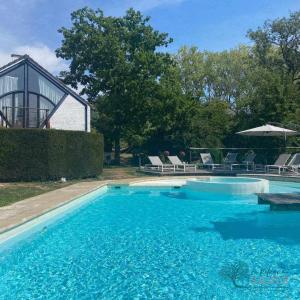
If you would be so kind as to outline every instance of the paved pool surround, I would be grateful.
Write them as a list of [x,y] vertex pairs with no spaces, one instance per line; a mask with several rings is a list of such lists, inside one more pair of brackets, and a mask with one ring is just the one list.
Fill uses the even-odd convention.
[[88,194],[99,189],[99,188],[111,185],[147,186],[157,187],[161,186],[180,187],[185,185],[188,180],[196,181],[197,180],[208,180],[209,176],[203,176],[199,177],[193,176],[176,176],[162,178],[152,177],[141,177],[118,180],[94,181],[81,182],[43,194],[20,201],[8,206],[0,207],[0,238],[5,233],[9,234],[14,229],[18,229],[33,222],[39,222],[39,218],[49,214],[53,215],[60,214],[60,210],[64,211],[77,203],[73,201],[83,202],[77,199],[86,195],[88,199]]
[[[81,182],[59,189],[19,201],[7,206],[0,207],[0,234],[26,223],[55,209],[64,205],[67,205],[74,200],[100,188],[110,184],[132,184],[147,181],[152,182],[158,179],[154,177],[138,177],[136,178],[118,180],[94,181]],[[176,177],[171,177],[170,179],[176,179]],[[178,179],[182,179],[182,177],[178,177]]]

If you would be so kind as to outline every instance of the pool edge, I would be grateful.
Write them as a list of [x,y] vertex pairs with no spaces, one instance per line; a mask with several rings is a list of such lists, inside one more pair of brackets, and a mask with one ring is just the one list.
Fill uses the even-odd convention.
[[65,214],[87,203],[93,199],[93,193],[100,192],[99,195],[101,195],[107,192],[109,184],[105,183],[71,199],[68,200],[39,214],[28,219],[11,227],[7,228],[0,232],[0,247],[16,239],[20,236],[25,235],[33,230],[37,227],[50,222],[54,222],[57,218],[61,217]]

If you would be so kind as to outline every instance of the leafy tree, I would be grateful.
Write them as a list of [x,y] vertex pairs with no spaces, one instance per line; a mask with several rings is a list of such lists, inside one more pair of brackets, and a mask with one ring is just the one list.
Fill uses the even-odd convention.
[[95,105],[99,118],[95,126],[103,132],[109,144],[114,144],[115,150],[115,159],[118,164],[120,160],[120,142],[127,132],[135,133],[136,128],[139,132],[147,129],[148,125],[146,121],[153,106],[152,100],[157,91],[160,78],[171,61],[170,55],[158,51],[159,47],[167,46],[171,41],[166,33],[160,33],[149,26],[149,17],[143,17],[140,12],[129,9],[124,17],[105,17],[102,11],[84,8],[71,13],[72,27],[68,29],[63,27],[59,30],[63,35],[62,45],[57,51],[57,56],[70,60],[70,67],[68,71],[61,74],[65,82],[77,88],[78,82],[84,86],[82,93],[86,94],[90,100],[95,99]]
[[179,71],[176,65],[171,65],[160,78],[158,87],[155,94],[152,97],[152,104],[148,109],[148,114],[145,122],[147,126],[143,127],[139,126],[139,129],[135,129],[135,135],[133,132],[129,131],[126,139],[133,149],[139,147],[141,151],[151,153],[156,153],[166,150],[177,152],[184,149],[190,145],[191,139],[191,121],[197,112],[197,103],[192,99],[185,96],[182,91],[181,87],[181,83],[179,75]]
[[144,149],[154,153],[166,150],[177,153],[181,150],[185,150],[192,145],[201,145],[204,147],[222,146],[222,140],[229,131],[232,117],[228,103],[224,101],[214,100],[204,102],[198,99],[191,94],[184,91],[181,80],[180,69],[172,65],[160,80],[159,91],[156,97],[153,109],[152,117],[148,119],[149,125],[148,133],[143,135],[146,139],[144,142]]
[[183,93],[187,96],[192,98],[196,100],[201,100],[205,95],[205,78],[206,74],[205,67],[205,54],[199,51],[197,47],[192,47],[183,46],[179,50],[175,58],[177,62],[179,69],[180,79]]
[[185,94],[193,97],[193,98],[203,102],[214,100],[225,100],[234,110],[237,99],[243,95],[243,92],[247,84],[246,74],[249,63],[249,49],[245,46],[230,51],[216,52],[201,52],[195,47],[189,48],[185,46],[180,49],[177,55],[177,59],[181,72],[182,87]]
[[[256,69],[256,79],[261,74],[260,78],[255,86],[256,90],[256,94],[253,98],[252,107],[256,106],[256,114],[251,114],[251,120],[255,119],[255,115],[266,121],[273,121],[292,126],[299,124],[300,98],[300,11],[292,13],[288,18],[280,18],[273,21],[267,21],[262,28],[259,28],[255,31],[249,31],[248,35],[254,43],[252,54],[254,69]],[[297,139],[288,139],[294,142]],[[261,100],[259,104],[258,96]],[[297,125],[295,129],[299,130]]]
[[[79,84],[84,86],[82,93],[86,95],[93,105],[96,111],[93,118],[93,126],[105,134],[105,142],[107,150],[115,148],[116,161],[119,162],[121,142],[133,152],[157,153],[166,150],[177,153],[191,146],[213,147],[230,146],[266,146],[275,147],[283,143],[278,139],[249,139],[236,136],[235,132],[269,122],[277,122],[285,124],[299,124],[300,111],[300,12],[292,13],[289,17],[266,22],[263,27],[248,32],[249,38],[254,42],[253,46],[240,46],[229,51],[216,52],[202,51],[195,47],[182,46],[176,55],[160,52],[161,47],[167,47],[171,41],[166,33],[159,33],[150,26],[148,18],[131,9],[122,17],[105,17],[102,11],[85,8],[72,13],[72,25],[70,29],[60,28],[64,38],[61,46],[57,51],[57,55],[70,61],[70,70],[61,74],[65,82],[75,87]],[[299,145],[299,139],[289,139],[292,145]]]
[[193,135],[192,144],[196,145],[200,145],[203,147],[220,147],[225,146],[223,142],[225,137],[231,132],[232,122],[233,115],[228,105],[225,101],[217,100],[216,99],[206,103],[199,105],[198,110],[198,114],[193,118],[191,131]]
[[267,60],[270,49],[273,45],[279,51],[281,62],[280,67],[287,70],[286,71],[291,75],[293,80],[295,81],[300,79],[300,11],[298,11],[290,14],[289,18],[280,18],[273,21],[266,21],[263,28],[259,28],[255,31],[250,30],[248,34],[251,39],[255,42],[255,50],[259,57],[262,63],[267,64]]

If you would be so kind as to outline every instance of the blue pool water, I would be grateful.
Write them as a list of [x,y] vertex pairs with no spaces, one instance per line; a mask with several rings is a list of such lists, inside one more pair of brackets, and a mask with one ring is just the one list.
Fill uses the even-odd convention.
[[[123,187],[119,189],[110,188],[108,192],[70,214],[12,246],[1,251],[0,260],[0,299],[300,299],[300,212],[270,212],[268,206],[256,205],[256,196],[227,196],[189,192],[184,189],[141,187],[129,188]],[[270,188],[271,192],[300,192],[300,184],[273,182]]]

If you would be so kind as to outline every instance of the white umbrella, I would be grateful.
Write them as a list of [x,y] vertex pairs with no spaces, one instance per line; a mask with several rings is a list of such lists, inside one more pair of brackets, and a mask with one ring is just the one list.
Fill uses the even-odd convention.
[[284,136],[285,138],[288,136],[296,135],[299,133],[296,131],[292,130],[275,126],[268,124],[262,126],[246,130],[238,132],[236,134],[248,136]]

